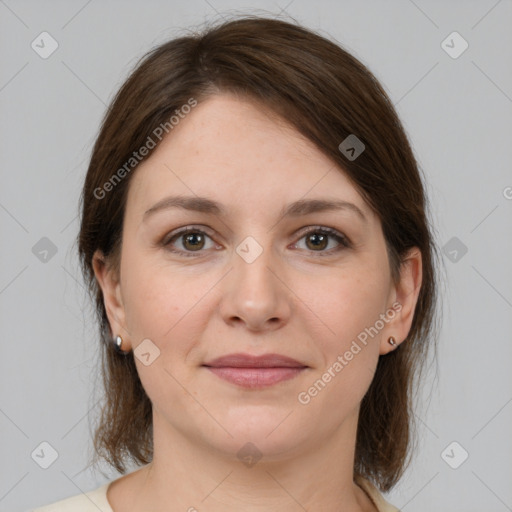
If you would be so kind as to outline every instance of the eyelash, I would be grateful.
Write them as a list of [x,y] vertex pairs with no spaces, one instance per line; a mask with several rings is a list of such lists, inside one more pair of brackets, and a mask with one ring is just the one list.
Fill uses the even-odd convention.
[[[314,256],[323,257],[330,256],[344,249],[351,247],[351,243],[347,237],[332,228],[320,226],[313,226],[308,231],[302,232],[299,240],[313,233],[319,233],[324,235],[328,235],[336,240],[340,245],[337,247],[328,251],[310,251],[317,254]],[[204,252],[203,250],[193,251],[187,251],[172,249],[171,247],[171,243],[180,237],[192,233],[200,233],[211,238],[209,234],[202,229],[193,226],[189,226],[176,232],[172,233],[170,238],[166,237],[162,240],[161,245],[171,252],[188,257],[197,257],[197,254]]]

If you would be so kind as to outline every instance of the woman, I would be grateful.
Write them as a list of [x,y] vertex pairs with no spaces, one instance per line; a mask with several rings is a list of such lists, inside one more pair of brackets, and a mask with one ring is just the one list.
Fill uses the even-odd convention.
[[88,493],[37,510],[170,511],[236,511],[311,510],[350,512],[398,510],[381,496],[398,482],[409,460],[411,439],[411,386],[432,340],[436,295],[435,250],[427,217],[424,189],[416,161],[394,108],[377,80],[360,62],[337,45],[300,26],[277,20],[250,16],[223,23],[196,36],[181,37],[161,45],[145,56],[114,98],[96,140],[82,195],[82,221],[78,242],[83,271],[96,302],[102,344],[106,399],[95,437],[96,453],[123,474],[129,460],[143,467]]

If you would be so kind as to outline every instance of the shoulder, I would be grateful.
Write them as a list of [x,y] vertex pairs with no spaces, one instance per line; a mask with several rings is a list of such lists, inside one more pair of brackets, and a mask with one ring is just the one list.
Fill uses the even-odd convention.
[[383,496],[380,492],[370,481],[360,477],[356,477],[355,481],[367,494],[370,498],[376,507],[379,512],[400,512],[399,509],[387,502]]
[[98,512],[98,510],[102,512],[113,512],[107,499],[107,489],[111,482],[109,482],[94,490],[76,495],[50,504],[45,506],[34,509],[30,512]]

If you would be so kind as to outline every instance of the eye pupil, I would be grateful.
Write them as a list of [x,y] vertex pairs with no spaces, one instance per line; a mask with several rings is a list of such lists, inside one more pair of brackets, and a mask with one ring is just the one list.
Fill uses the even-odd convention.
[[313,248],[317,248],[324,249],[327,245],[327,240],[328,236],[324,234],[317,233],[313,233],[307,237],[307,241],[308,245],[311,240],[315,240],[313,242]]
[[[202,234],[198,233],[190,233],[184,236],[185,241],[184,243],[185,247],[190,248],[192,248],[192,250],[196,250],[201,249],[204,245],[204,238]],[[192,243],[191,247],[187,247],[188,243]]]

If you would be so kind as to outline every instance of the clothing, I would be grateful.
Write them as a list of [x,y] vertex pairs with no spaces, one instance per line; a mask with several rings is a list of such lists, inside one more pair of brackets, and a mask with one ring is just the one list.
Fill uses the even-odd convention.
[[365,491],[379,512],[400,512],[399,509],[387,502],[377,488],[369,481],[365,479],[359,478],[361,479],[356,479],[356,483]]
[[[94,490],[86,493],[73,496],[33,510],[30,512],[114,512],[109,503],[107,497],[107,490],[111,482],[109,482]],[[398,512],[400,511],[386,501],[375,486],[366,480],[358,479],[357,483],[368,495],[375,505],[379,512]]]

